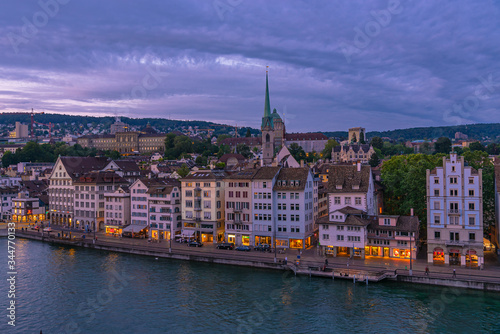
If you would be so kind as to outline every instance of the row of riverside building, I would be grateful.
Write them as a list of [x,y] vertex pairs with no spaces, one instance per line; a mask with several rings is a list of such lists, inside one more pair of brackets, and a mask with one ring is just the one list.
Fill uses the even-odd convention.
[[[142,177],[135,163],[88,157],[59,157],[49,178],[49,213],[50,223],[87,231],[103,231],[107,234],[141,236],[157,240],[194,239],[208,243],[228,242],[252,246],[263,243],[282,248],[305,249],[316,245],[321,254],[328,256],[415,258],[420,246],[419,220],[412,212],[409,216],[381,215],[383,204],[371,167],[360,163],[348,165],[326,164],[315,170],[308,167],[266,166],[231,172],[217,169],[192,171],[183,179]],[[483,265],[482,171],[465,165],[463,159],[452,152],[449,158],[443,158],[443,166],[427,171],[427,257],[429,263],[468,266],[479,266]]]

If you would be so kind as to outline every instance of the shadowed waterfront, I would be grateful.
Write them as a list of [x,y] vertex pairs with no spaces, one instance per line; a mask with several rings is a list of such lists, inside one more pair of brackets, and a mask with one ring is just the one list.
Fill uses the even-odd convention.
[[[0,325],[1,333],[38,333],[41,328],[46,333],[179,333],[183,332],[206,333],[268,333],[287,332],[304,333],[308,332],[329,333],[364,332],[495,332],[500,326],[500,294],[464,290],[391,283],[371,285],[294,276],[284,272],[178,261],[55,246],[33,241],[17,239],[17,257],[18,277],[16,299],[18,304],[17,325],[14,331],[3,321]],[[6,295],[6,284],[1,284],[0,291],[1,295]],[[5,276],[7,270],[4,261],[0,267]],[[6,249],[7,240],[1,239],[0,246]],[[6,308],[6,299],[2,298],[2,310]]]

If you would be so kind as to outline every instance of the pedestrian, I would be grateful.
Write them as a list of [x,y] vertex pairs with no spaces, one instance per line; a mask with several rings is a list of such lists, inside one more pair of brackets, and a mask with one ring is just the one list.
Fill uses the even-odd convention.
[[425,269],[425,273],[428,277],[429,275],[429,269],[427,266]]
[[325,267],[328,266],[328,261],[329,260],[325,259]]
[[456,269],[453,269],[453,278],[456,278]]
[[287,257],[285,257],[284,263],[286,266],[287,262]]

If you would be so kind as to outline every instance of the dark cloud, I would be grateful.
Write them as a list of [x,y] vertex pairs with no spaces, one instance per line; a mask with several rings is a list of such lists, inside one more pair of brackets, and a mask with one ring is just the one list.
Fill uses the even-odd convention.
[[67,1],[46,0],[51,15],[43,14],[38,1],[9,2],[0,13],[0,108],[4,111],[25,111],[32,107],[49,112],[84,114],[166,117],[182,119],[202,119],[258,127],[263,110],[265,65],[270,65],[271,105],[283,113],[289,131],[342,130],[352,126],[363,126],[371,130],[481,122],[500,122],[497,110],[500,103],[500,69],[496,60],[500,47],[499,8],[495,2],[487,1],[346,1],[336,2],[312,1],[250,1],[246,0],[182,1]]

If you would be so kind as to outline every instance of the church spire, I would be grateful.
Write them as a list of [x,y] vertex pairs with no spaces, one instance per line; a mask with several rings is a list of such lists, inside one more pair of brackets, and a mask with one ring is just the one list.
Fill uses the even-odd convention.
[[269,117],[271,116],[270,107],[269,95],[268,78],[268,67],[270,66],[266,66],[266,87],[265,100],[265,104],[264,117]]

